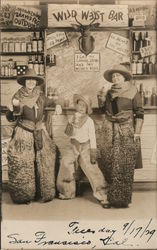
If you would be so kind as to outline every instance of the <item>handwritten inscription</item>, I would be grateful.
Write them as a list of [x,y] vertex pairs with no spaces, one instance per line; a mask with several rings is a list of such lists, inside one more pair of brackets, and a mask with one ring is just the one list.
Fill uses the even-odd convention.
[[[101,249],[105,246],[114,246],[112,247],[121,246],[131,247],[134,246],[139,246],[138,242],[140,242],[140,240],[144,241],[147,246],[153,238],[156,237],[156,229],[152,225],[153,219],[151,219],[144,224],[137,224],[135,220],[123,223],[119,228],[103,226],[104,227],[95,227],[83,226],[80,222],[76,221],[70,222],[64,236],[60,236],[60,239],[55,239],[55,237],[51,237],[47,232],[43,230],[39,230],[35,232],[32,238],[30,240],[29,238],[25,239],[18,232],[7,235],[8,240],[10,244],[19,245],[21,246],[34,244],[32,245],[40,247],[59,246],[72,246],[77,249],[78,246],[87,246],[93,249],[97,247],[97,244]],[[134,241],[136,242],[134,245]]]

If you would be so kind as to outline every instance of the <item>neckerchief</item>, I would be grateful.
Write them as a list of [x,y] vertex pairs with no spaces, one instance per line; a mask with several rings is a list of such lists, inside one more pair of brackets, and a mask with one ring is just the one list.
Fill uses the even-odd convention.
[[135,86],[133,86],[130,82],[126,82],[122,84],[113,84],[111,88],[111,90],[109,90],[109,92],[112,100],[113,99],[117,97],[122,97],[132,99],[135,95],[137,91]]
[[81,128],[87,120],[89,116],[87,115],[89,114],[81,114],[78,112],[77,112],[73,115],[72,119],[72,123],[75,128]]
[[23,88],[20,88],[16,94],[15,94],[13,98],[15,98],[19,100],[21,105],[23,106],[25,105],[29,107],[30,108],[37,107],[37,104],[36,103],[40,95],[40,91],[39,87],[35,87],[31,93],[28,93],[26,88],[25,87],[21,87]]

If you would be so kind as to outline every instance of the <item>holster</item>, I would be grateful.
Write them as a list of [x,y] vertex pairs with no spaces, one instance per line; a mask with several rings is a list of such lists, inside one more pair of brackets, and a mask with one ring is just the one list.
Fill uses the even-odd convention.
[[135,120],[135,134],[140,134],[142,129],[143,123],[143,119],[137,118]]
[[67,127],[66,125],[65,131],[64,131],[67,136],[72,136],[73,134],[73,125],[72,124],[68,122]]
[[35,148],[37,151],[41,150],[43,146],[42,135],[42,130],[34,130],[33,132],[34,138]]

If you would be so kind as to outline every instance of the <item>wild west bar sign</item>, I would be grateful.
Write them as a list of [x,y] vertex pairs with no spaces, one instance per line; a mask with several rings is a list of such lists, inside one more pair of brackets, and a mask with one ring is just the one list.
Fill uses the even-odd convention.
[[84,25],[87,25],[92,22],[93,23],[99,23],[99,27],[127,27],[128,25],[128,5],[74,5],[76,4],[68,5],[61,5],[49,4],[48,7],[48,27],[70,27],[74,24],[80,23]]

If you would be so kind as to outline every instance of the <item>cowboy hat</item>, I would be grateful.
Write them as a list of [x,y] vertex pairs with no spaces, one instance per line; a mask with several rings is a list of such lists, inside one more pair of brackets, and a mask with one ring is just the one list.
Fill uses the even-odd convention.
[[112,74],[114,73],[118,73],[122,74],[125,78],[127,82],[128,81],[132,79],[132,77],[133,77],[131,72],[123,65],[116,65],[110,70],[106,70],[104,73],[104,77],[107,81],[112,82]]
[[25,75],[21,75],[17,77],[17,82],[21,85],[25,85],[25,80],[28,79],[33,79],[37,80],[37,85],[39,85],[43,83],[44,83],[44,79],[36,74],[35,70],[33,69],[27,69]]
[[78,100],[81,100],[86,103],[86,104],[88,108],[88,110],[87,110],[89,115],[90,114],[92,113],[92,102],[90,98],[88,96],[79,94],[74,94],[73,99],[74,105],[76,106],[78,102]]

